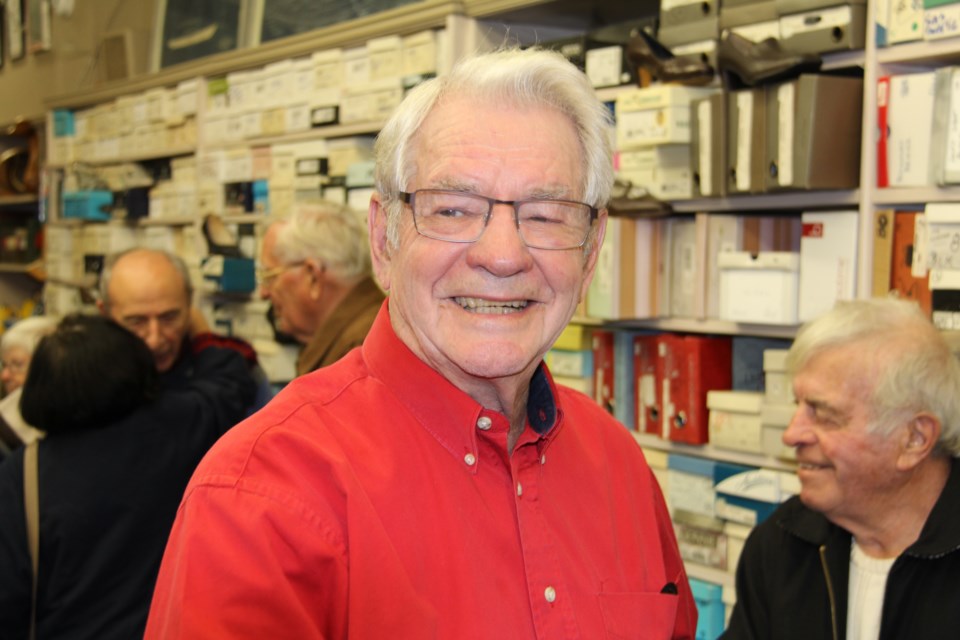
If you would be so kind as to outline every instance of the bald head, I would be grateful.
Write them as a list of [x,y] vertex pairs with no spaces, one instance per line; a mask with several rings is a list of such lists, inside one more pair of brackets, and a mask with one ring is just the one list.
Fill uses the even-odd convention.
[[111,257],[105,266],[101,279],[101,299],[99,306],[103,313],[139,336],[152,351],[158,371],[165,372],[172,368],[179,357],[189,327],[191,299],[191,289],[185,266],[180,259],[162,251],[147,249],[135,249]]

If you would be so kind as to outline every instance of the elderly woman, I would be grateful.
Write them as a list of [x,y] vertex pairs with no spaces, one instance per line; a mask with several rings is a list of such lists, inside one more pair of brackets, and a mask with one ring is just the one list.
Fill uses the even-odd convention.
[[22,387],[26,378],[33,352],[41,339],[55,330],[58,319],[50,316],[36,316],[20,320],[4,332],[0,338],[0,384],[3,388],[4,397],[0,401],[0,458],[21,445],[32,442],[40,436],[41,432],[28,424],[20,415],[19,406]]
[[0,359],[2,359],[2,369],[0,369],[0,383],[2,383],[4,395],[7,395],[20,388],[25,381],[31,357],[34,350],[42,337],[52,332],[56,325],[58,320],[51,317],[37,316],[20,320],[4,332],[0,338]]

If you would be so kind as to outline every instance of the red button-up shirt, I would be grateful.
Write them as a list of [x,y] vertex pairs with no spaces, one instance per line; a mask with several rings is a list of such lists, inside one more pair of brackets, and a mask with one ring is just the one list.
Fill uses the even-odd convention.
[[162,565],[145,638],[210,638],[502,639],[693,638],[697,614],[660,490],[630,434],[586,396],[555,385],[543,366],[532,380],[526,428],[511,455],[507,450],[508,423],[504,415],[485,409],[413,355],[392,331],[385,304],[365,343],[336,364],[293,381],[271,404],[224,436],[199,466],[186,492]]

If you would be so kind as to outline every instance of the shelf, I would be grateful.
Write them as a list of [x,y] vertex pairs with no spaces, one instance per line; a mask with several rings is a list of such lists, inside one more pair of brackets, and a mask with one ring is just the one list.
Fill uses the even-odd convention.
[[712,212],[736,212],[774,210],[803,210],[812,209],[857,207],[859,203],[859,190],[834,190],[832,191],[788,191],[772,193],[735,195],[716,198],[704,198],[685,200],[675,200],[670,203],[676,213]]
[[136,221],[137,225],[146,227],[155,226],[188,226],[196,223],[199,219],[195,216],[170,216],[172,217],[150,218],[141,218]]
[[907,64],[920,65],[928,64],[932,66],[948,62],[960,62],[960,36],[941,40],[925,41],[918,41],[893,45],[888,47],[878,48],[876,53],[878,64],[885,65]]
[[235,140],[205,143],[205,149],[214,150],[219,150],[240,147],[250,147],[280,145],[300,142],[360,135],[374,135],[378,133],[385,122],[378,121],[376,122],[364,122],[341,124],[312,128],[307,130],[268,136],[259,136]]
[[921,205],[932,202],[941,202],[960,201],[960,186],[939,187],[935,186],[909,187],[879,188],[874,193],[873,204],[877,206],[892,205]]
[[197,145],[188,145],[190,146],[172,147],[166,149],[134,154],[123,154],[107,158],[90,158],[63,163],[47,163],[46,168],[62,169],[74,164],[83,164],[97,166],[115,165],[130,162],[141,162],[165,159],[196,154]]
[[630,319],[601,321],[604,325],[612,328],[631,329],[646,329],[662,331],[681,332],[703,334],[736,335],[793,339],[799,327],[794,325],[777,325],[749,324],[713,319],[675,318],[654,318],[650,319]]
[[5,207],[13,207],[27,205],[31,205],[39,203],[39,197],[35,194],[24,194],[20,195],[0,195],[0,208]]
[[720,448],[709,444],[701,445],[690,445],[668,441],[651,434],[635,432],[631,433],[640,446],[656,450],[700,457],[737,464],[791,472],[796,472],[796,463],[766,455],[743,452]]
[[42,260],[36,260],[29,263],[8,263],[0,262],[0,273],[7,274],[19,274],[30,275],[39,268],[42,268]]

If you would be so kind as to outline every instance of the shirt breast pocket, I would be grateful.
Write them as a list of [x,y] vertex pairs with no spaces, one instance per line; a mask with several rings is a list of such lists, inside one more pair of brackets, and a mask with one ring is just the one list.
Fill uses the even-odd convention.
[[669,640],[674,630],[679,599],[676,594],[654,593],[600,593],[599,597],[606,633],[606,638],[622,640]]

